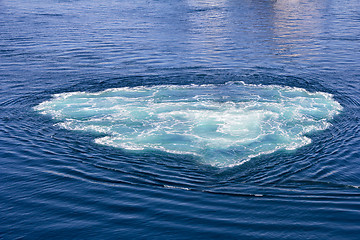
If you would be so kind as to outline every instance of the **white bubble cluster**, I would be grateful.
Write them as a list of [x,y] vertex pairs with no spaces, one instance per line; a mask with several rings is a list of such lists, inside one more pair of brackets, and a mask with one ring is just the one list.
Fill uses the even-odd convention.
[[293,150],[312,142],[305,134],[314,131],[323,130],[330,126],[329,121],[343,109],[340,104],[334,100],[330,94],[319,92],[312,93],[303,89],[279,86],[248,85],[238,81],[225,84],[217,85],[188,85],[184,86],[166,85],[147,87],[122,88],[110,89],[98,93],[78,92],[55,94],[51,100],[45,101],[34,108],[41,113],[49,115],[58,121],[58,125],[66,129],[101,133],[102,137],[96,138],[95,142],[101,144],[134,151],[157,150],[177,154],[190,154],[195,156],[204,163],[220,167],[224,167],[238,165],[254,157],[264,154],[268,154],[280,149]]

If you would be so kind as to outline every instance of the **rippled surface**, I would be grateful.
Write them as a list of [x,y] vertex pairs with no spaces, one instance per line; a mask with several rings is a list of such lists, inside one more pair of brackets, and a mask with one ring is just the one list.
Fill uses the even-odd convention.
[[152,87],[122,88],[112,89],[96,93],[75,92],[71,93],[58,94],[51,100],[42,103],[34,108],[43,114],[47,114],[61,122],[59,126],[71,130],[79,130],[106,134],[107,136],[95,139],[95,143],[137,151],[156,150],[179,154],[188,154],[197,156],[204,162],[214,166],[229,167],[241,164],[252,158],[273,152],[280,149],[294,150],[310,143],[310,139],[303,135],[318,130],[324,130],[330,125],[328,121],[332,119],[341,109],[340,104],[332,99],[330,95],[319,92],[310,94],[303,89],[275,86],[266,86],[246,85],[242,83],[232,83],[223,85],[200,85],[178,86],[172,85]]
[[[359,116],[360,22],[359,1],[234,0],[184,1],[141,0],[127,1],[0,0],[0,239],[7,239],[266,239],[358,239],[360,213]],[[129,150],[124,144],[135,144],[144,150]],[[254,140],[262,130],[268,135],[260,141]],[[282,149],[256,155],[280,145]],[[252,154],[240,149],[251,144]],[[135,128],[145,134],[142,138],[134,132]],[[185,151],[193,154],[174,154],[173,151]],[[209,133],[222,141],[210,140]],[[250,141],[245,143],[239,140],[239,136]],[[186,132],[192,135],[184,138]]]

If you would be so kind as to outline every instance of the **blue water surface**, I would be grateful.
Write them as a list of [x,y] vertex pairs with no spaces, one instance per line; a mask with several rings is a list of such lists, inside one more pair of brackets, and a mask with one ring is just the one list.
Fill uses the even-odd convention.
[[0,0],[0,239],[296,239],[360,239],[360,127],[360,2],[356,0],[189,0],[185,1],[145,0],[33,0]]

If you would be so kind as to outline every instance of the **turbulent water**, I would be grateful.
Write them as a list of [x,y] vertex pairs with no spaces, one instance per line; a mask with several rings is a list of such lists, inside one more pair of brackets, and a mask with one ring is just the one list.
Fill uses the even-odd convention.
[[360,0],[102,0],[0,0],[0,239],[176,239],[359,240],[360,232]]
[[310,93],[303,89],[275,86],[248,85],[241,83],[232,83],[223,85],[200,85],[178,86],[173,85],[150,87],[122,88],[111,89],[95,93],[77,92],[58,94],[51,100],[42,103],[34,109],[44,114],[48,114],[60,122],[59,126],[71,130],[79,130],[105,134],[106,136],[95,139],[95,143],[131,150],[157,150],[179,154],[191,154],[200,157],[203,162],[216,166],[231,166],[238,165],[254,157],[271,153],[280,149],[293,150],[312,142],[305,134],[318,130],[323,130],[330,126],[329,122],[341,109],[340,104],[332,99],[331,95],[320,92]]

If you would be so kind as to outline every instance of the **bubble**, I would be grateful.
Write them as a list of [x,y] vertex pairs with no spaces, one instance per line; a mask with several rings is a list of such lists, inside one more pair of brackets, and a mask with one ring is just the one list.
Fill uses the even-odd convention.
[[165,85],[149,87],[117,88],[95,93],[77,92],[57,94],[51,99],[36,106],[35,110],[52,117],[57,121],[57,125],[65,129],[85,131],[104,135],[95,139],[96,143],[108,146],[116,147],[132,151],[162,151],[175,154],[189,154],[195,156],[203,163],[219,167],[227,167],[241,164],[254,157],[271,153],[280,149],[293,150],[311,143],[311,139],[306,137],[306,133],[327,129],[330,125],[331,119],[342,110],[341,105],[333,99],[331,95],[323,92],[309,92],[303,89],[280,86],[251,85],[240,82],[233,82],[219,85]]

